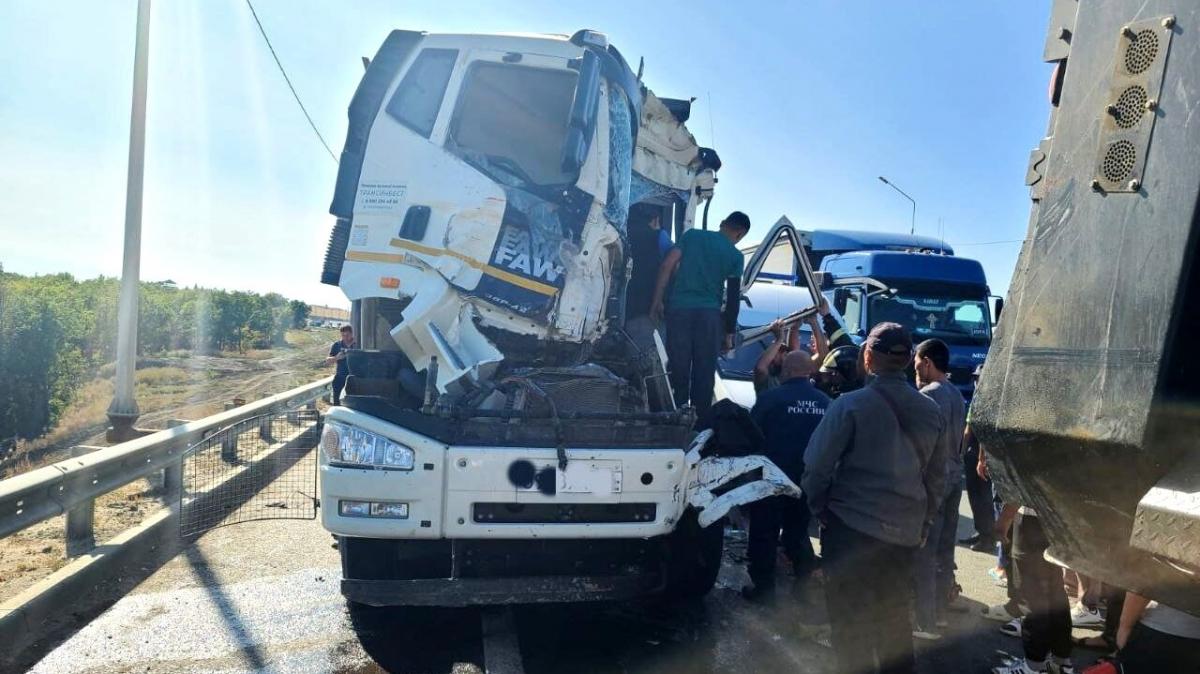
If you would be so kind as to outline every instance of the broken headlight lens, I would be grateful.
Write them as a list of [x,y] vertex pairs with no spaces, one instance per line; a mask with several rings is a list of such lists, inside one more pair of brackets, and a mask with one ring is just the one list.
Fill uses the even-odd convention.
[[412,449],[377,434],[354,427],[334,422],[326,422],[321,441],[321,447],[331,463],[347,465],[369,466],[389,469],[412,470],[414,466],[415,456]]

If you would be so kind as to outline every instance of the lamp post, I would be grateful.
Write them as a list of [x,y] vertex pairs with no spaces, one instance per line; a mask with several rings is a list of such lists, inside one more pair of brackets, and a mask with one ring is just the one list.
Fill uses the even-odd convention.
[[140,245],[148,64],[149,23],[151,0],[139,0],[138,5],[128,164],[122,276],[118,309],[118,323],[117,358],[114,397],[106,413],[111,423],[107,436],[110,442],[120,442],[140,435],[133,426],[140,414],[134,395],[134,375],[136,362],[140,264]]
[[910,228],[910,235],[915,233],[915,223],[916,203],[914,199],[894,184],[889,181],[883,176],[879,176],[878,179],[898,192],[912,203],[912,214]]

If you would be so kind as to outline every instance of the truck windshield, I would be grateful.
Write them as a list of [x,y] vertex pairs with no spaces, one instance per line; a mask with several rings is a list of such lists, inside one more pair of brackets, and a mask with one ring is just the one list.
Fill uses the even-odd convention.
[[949,343],[987,345],[990,340],[989,309],[985,298],[939,296],[927,294],[906,293],[902,288],[897,296],[889,297],[877,295],[870,299],[869,318],[871,326],[886,321],[896,322],[908,328],[912,332],[914,341],[937,338]]
[[468,161],[493,178],[507,185],[555,185],[573,182],[575,177],[562,172],[562,149],[568,126],[568,119],[577,81],[576,72],[497,63],[483,62],[470,67],[461,91],[456,116],[451,129],[451,147]]

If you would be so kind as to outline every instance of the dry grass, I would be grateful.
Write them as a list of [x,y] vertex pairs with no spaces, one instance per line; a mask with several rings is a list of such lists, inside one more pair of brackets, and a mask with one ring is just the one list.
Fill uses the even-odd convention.
[[[16,454],[21,455],[48,447],[80,442],[80,436],[92,434],[96,425],[105,422],[107,408],[113,397],[113,383],[106,379],[96,379],[87,383],[80,389],[71,405],[67,407],[53,430],[35,439],[28,441],[17,441]],[[37,466],[26,459],[11,472],[16,473],[24,472],[21,468],[29,469]]]
[[136,385],[149,390],[156,387],[185,384],[193,382],[193,376],[188,371],[178,367],[152,367],[150,368],[137,370],[135,374]]

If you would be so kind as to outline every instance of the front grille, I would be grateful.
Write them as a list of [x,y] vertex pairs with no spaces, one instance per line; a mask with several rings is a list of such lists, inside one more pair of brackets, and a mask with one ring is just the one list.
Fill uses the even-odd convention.
[[653,522],[656,517],[656,503],[622,503],[618,504],[584,503],[571,504],[567,503],[474,503],[473,508],[473,522],[481,524],[564,524],[587,523],[624,523]]

